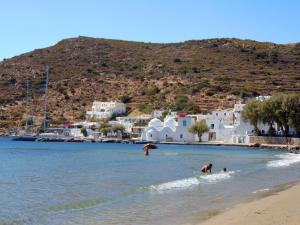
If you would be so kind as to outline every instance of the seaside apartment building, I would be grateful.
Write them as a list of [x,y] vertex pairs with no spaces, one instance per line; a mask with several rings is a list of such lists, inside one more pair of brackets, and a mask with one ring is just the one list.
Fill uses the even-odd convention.
[[117,101],[106,102],[94,101],[92,106],[92,110],[87,112],[86,114],[88,119],[94,118],[97,119],[110,119],[114,114],[119,115],[121,115],[125,113],[126,111],[126,106],[124,103],[116,102]]

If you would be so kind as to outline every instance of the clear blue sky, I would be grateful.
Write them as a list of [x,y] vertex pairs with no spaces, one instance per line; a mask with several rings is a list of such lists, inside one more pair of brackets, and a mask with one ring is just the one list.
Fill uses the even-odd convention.
[[54,44],[62,39],[81,35],[86,36],[152,42],[175,42],[193,39],[199,39],[221,37],[232,37],[282,43],[300,42],[300,0],[294,0],[0,0],[0,17],[1,21],[0,32],[0,60],[14,56],[38,48],[42,48]]

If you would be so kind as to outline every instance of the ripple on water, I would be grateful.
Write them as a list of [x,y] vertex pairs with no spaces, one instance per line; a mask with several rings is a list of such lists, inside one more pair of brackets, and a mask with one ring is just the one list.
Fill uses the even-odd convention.
[[46,209],[46,211],[51,212],[56,212],[68,210],[77,210],[91,207],[102,204],[110,202],[112,200],[109,198],[98,198],[94,199],[90,199],[78,201],[60,205],[51,206]]

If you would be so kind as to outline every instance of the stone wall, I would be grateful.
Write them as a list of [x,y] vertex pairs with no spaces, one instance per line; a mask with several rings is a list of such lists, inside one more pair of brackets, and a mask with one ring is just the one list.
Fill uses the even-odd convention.
[[289,144],[290,145],[300,145],[300,138],[295,138],[277,137],[259,136],[250,136],[249,139],[249,143],[252,144],[258,143],[261,144],[272,144],[285,145]]

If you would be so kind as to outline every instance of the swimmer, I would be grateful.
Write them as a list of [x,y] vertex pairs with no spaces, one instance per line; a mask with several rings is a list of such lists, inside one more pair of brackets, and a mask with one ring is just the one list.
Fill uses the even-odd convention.
[[210,164],[203,166],[201,170],[203,173],[208,173],[209,172],[210,174],[213,166],[213,165],[211,162]]
[[143,151],[144,149],[144,156],[149,156],[149,147],[148,146],[144,146]]

